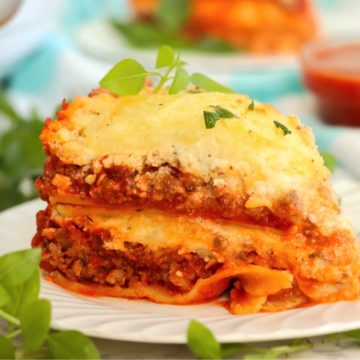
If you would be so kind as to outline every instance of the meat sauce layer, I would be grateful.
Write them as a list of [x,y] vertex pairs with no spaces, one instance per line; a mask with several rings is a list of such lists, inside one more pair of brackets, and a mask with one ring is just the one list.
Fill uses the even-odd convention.
[[217,188],[211,181],[207,182],[191,174],[186,174],[167,164],[157,167],[144,167],[141,172],[128,168],[118,166],[103,170],[101,174],[95,174],[89,166],[80,166],[62,163],[59,159],[52,155],[46,161],[43,174],[37,179],[36,185],[42,199],[48,201],[50,196],[74,196],[83,200],[90,200],[98,204],[104,204],[112,206],[127,205],[142,207],[156,208],[169,212],[177,212],[204,217],[229,219],[251,224],[261,225],[281,229],[289,229],[293,224],[293,220],[296,216],[291,197],[284,199],[278,207],[281,214],[277,215],[266,207],[261,207],[250,209],[244,207],[248,197],[230,193],[223,189]]
[[110,250],[104,248],[104,243],[110,240],[110,234],[103,229],[92,233],[85,231],[69,221],[61,226],[50,219],[48,211],[40,211],[37,216],[38,231],[32,242],[32,246],[42,248],[42,255],[41,268],[50,274],[58,271],[69,280],[87,284],[94,283],[104,285],[128,288],[132,282],[140,282],[145,285],[152,285],[161,286],[174,293],[184,293],[190,291],[195,283],[200,279],[208,278],[216,272],[222,264],[208,256],[204,258],[195,253],[179,254],[179,248],[163,248],[153,249],[137,243],[125,243],[126,251]]

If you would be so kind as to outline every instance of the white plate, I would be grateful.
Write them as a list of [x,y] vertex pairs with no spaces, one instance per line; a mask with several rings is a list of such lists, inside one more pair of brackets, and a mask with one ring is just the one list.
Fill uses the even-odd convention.
[[[148,67],[153,67],[156,56],[157,49],[141,49],[130,46],[127,42],[116,29],[107,22],[96,20],[84,24],[79,27],[76,34],[76,40],[81,49],[90,54],[100,59],[105,60],[112,64],[125,57],[129,57],[139,59]],[[194,51],[182,50],[182,56],[194,69],[206,69],[215,73],[230,73],[245,70],[262,70],[288,68],[296,68],[298,65],[296,55],[256,55],[236,53],[226,54],[218,54],[214,53],[209,56],[209,54]]]
[[[281,312],[240,316],[233,316],[216,303],[188,306],[159,305],[149,301],[106,298],[93,298],[76,295],[43,280],[42,285],[41,296],[50,300],[53,305],[53,318],[52,327],[60,329],[78,329],[89,335],[109,339],[156,343],[185,343],[186,329],[190,319],[197,319],[211,328],[222,343],[266,341],[317,335],[360,328],[360,301],[328,304]],[[0,225],[1,253],[29,247],[30,242],[35,230],[35,213],[46,206],[43,202],[37,200],[10,209],[0,215]],[[360,232],[360,183],[352,180],[341,171],[334,177],[336,189],[341,196],[344,208],[356,227],[356,231]]]

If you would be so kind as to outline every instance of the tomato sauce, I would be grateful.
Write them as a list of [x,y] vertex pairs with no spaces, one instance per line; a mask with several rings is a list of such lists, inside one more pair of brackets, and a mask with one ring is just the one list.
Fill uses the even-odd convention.
[[323,120],[330,124],[360,127],[360,41],[339,45],[334,45],[317,49],[314,47],[308,54],[303,57],[303,75],[305,85],[313,92],[317,99],[317,104],[319,113]]

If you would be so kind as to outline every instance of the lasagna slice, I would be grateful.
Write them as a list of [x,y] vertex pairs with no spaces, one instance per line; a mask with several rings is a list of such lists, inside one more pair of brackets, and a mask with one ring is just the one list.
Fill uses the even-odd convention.
[[[43,173],[36,182],[41,198],[49,203],[47,208],[37,214],[37,231],[32,244],[43,249],[41,266],[50,280],[70,290],[93,295],[133,298],[146,298],[159,303],[174,304],[191,304],[209,301],[228,291],[229,310],[235,314],[275,311],[324,302],[355,299],[359,294],[359,246],[352,227],[338,206],[338,199],[329,182],[329,172],[317,150],[311,130],[307,128],[294,116],[284,116],[266,104],[252,103],[248,97],[236,94],[184,91],[173,96],[163,92],[155,94],[145,90],[137,95],[119,97],[99,90],[86,97],[77,97],[70,104],[64,103],[56,119],[48,119],[41,136],[47,155]],[[204,111],[213,111],[215,107],[221,107],[235,116],[216,121],[216,126],[210,129],[205,126]]]

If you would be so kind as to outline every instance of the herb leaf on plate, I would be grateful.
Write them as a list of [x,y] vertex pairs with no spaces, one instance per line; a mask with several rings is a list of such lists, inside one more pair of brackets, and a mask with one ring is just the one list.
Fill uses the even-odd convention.
[[195,320],[191,320],[188,326],[187,335],[187,344],[191,351],[195,354],[198,359],[222,359],[241,353],[244,360],[270,360],[277,359],[280,357],[287,356],[293,353],[309,350],[313,347],[312,343],[306,339],[295,339],[284,345],[271,347],[269,348],[239,343],[220,344],[212,332],[206,326]]
[[37,299],[39,295],[40,289],[40,270],[36,269],[34,273],[25,281],[19,285],[14,287],[7,288],[8,293],[11,299],[11,302],[7,304],[6,309],[11,315],[18,316],[29,304]]
[[187,339],[188,345],[192,352],[200,359],[221,359],[221,346],[214,336],[212,332],[206,327],[202,324],[195,320],[191,320],[188,327],[187,334]]
[[11,340],[6,337],[2,335],[0,335],[0,359],[15,359],[15,351],[12,345]]
[[34,249],[33,251],[23,250],[0,256],[0,284],[6,287],[12,287],[17,286],[23,283],[29,279],[35,272],[40,261],[40,249]]
[[62,331],[52,334],[50,334],[48,339],[49,345],[49,353],[52,359],[99,359],[100,355],[97,349],[93,343],[85,336],[81,332],[75,331],[69,330],[71,331]]
[[5,288],[1,284],[0,286],[0,307],[2,307],[6,305],[11,301],[10,296]]
[[89,338],[77,331],[72,331],[49,333],[51,313],[51,303],[45,299],[39,299],[40,279],[39,265],[40,249],[29,249],[6,254],[0,257],[0,320],[5,320],[8,324],[7,329],[0,327],[0,359],[25,358],[35,359],[40,358],[66,358],[64,351],[60,351],[64,345],[68,350],[68,358],[85,359],[100,359],[100,354]]
[[48,334],[50,325],[51,313],[51,306],[49,301],[44,299],[37,299],[24,308],[20,315],[21,327],[22,333],[24,337],[24,343],[27,350],[31,351],[35,351],[39,349],[43,344]]

